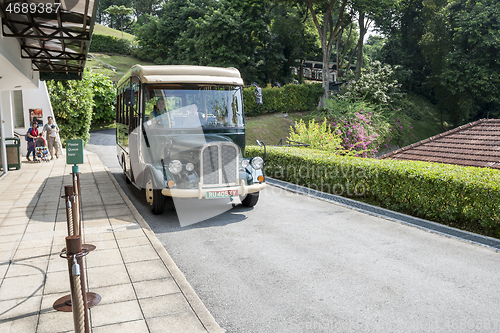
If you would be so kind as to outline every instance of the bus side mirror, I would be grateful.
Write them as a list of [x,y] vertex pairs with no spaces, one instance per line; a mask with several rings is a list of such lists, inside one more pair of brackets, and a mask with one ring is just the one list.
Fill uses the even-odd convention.
[[127,88],[125,91],[125,102],[126,106],[133,106],[135,103],[135,96],[134,89],[132,88]]

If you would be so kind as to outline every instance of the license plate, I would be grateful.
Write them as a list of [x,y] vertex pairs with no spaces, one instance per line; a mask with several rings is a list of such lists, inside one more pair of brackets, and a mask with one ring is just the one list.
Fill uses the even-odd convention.
[[219,191],[207,191],[206,193],[206,197],[207,199],[224,198],[236,196],[238,196],[238,190],[221,190]]

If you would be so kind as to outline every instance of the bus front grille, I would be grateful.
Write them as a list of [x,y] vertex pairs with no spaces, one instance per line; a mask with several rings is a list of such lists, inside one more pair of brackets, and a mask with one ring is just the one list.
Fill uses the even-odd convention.
[[237,181],[238,171],[238,149],[235,144],[226,142],[222,143],[212,143],[207,145],[202,149],[201,156],[201,179],[202,185],[235,185]]

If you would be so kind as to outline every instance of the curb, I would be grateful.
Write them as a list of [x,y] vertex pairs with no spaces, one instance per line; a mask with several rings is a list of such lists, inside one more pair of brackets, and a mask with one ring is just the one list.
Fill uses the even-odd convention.
[[210,333],[223,333],[225,332],[217,323],[213,317],[198,296],[185,277],[156,236],[146,221],[142,217],[131,201],[122,189],[107,166],[101,163],[105,169],[122,198],[125,202],[138,222],[159,256],[169,271],[179,288],[203,326]]

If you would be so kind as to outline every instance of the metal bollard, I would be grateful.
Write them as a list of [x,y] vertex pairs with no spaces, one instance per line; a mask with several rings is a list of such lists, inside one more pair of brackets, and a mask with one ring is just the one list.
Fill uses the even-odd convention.
[[[96,249],[96,247],[91,244],[85,244],[81,245],[81,222],[78,201],[78,191],[76,196],[74,192],[75,187],[71,185],[64,186],[65,195],[64,196],[66,204],[66,210],[68,233],[69,237],[79,237],[80,241],[80,246],[86,254]],[[54,302],[53,307],[56,310],[66,312],[71,312],[73,301],[71,294],[60,298]],[[84,292],[85,305],[90,308],[96,305],[101,301],[101,297],[99,294],[91,292]],[[83,291],[86,291],[84,274],[80,273],[80,284]],[[62,250],[62,253],[70,253],[68,247]],[[83,272],[83,266],[78,265],[80,272]],[[75,183],[78,187],[78,176]]]
[[61,197],[65,199],[66,207],[66,215],[67,219],[68,235],[71,236],[75,235],[74,211],[73,202],[74,202],[73,191],[73,186],[69,185],[65,185],[64,188],[65,195]]
[[90,329],[88,311],[85,288],[85,283],[82,257],[87,255],[88,251],[82,249],[81,237],[78,235],[66,237],[66,251],[61,252],[60,256],[68,260],[68,267],[70,280],[72,309],[74,322],[75,333],[90,333]]
[[73,169],[72,177],[73,179],[73,194],[76,198],[75,200],[76,210],[78,217],[78,227],[79,225],[78,234],[81,235],[82,233],[81,227],[82,215],[82,209],[80,185],[80,173],[76,171],[78,170]]

